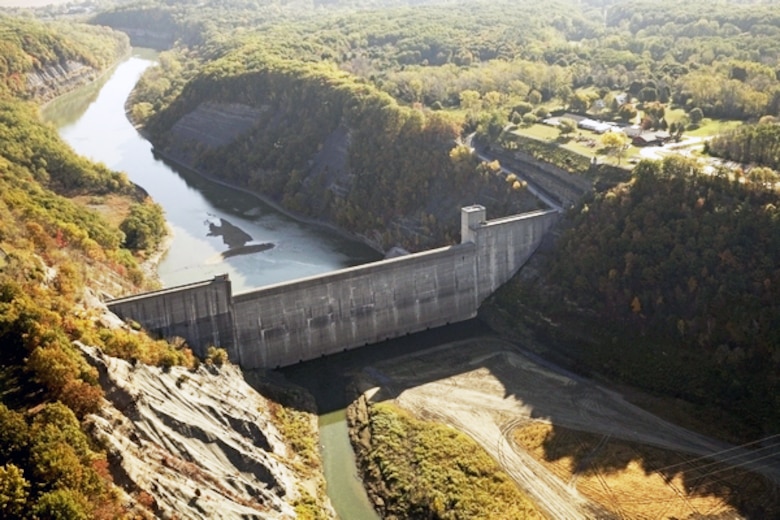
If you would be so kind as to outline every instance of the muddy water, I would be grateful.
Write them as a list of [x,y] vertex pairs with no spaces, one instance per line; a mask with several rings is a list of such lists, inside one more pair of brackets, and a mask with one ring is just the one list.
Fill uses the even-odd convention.
[[[330,271],[379,259],[379,255],[363,244],[349,240],[318,226],[303,224],[285,216],[251,195],[210,182],[191,172],[177,169],[153,157],[151,144],[140,136],[126,118],[124,104],[132,88],[145,69],[154,64],[157,55],[152,51],[136,49],[132,55],[99,81],[53,101],[44,108],[43,117],[58,128],[61,136],[80,154],[105,164],[112,169],[125,172],[132,181],[141,186],[164,208],[167,220],[174,232],[173,243],[157,272],[167,287],[209,278],[221,273],[229,273],[235,292]],[[342,408],[321,417],[323,453],[329,494],[338,514],[345,520],[370,520],[378,517],[369,503],[357,474]]]

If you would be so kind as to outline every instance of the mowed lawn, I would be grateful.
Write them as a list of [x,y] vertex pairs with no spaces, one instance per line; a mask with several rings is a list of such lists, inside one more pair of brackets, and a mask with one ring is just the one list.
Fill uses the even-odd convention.
[[[578,128],[567,142],[559,141],[560,133],[556,127],[538,123],[528,127],[520,127],[513,131],[515,134],[551,143],[555,143],[564,148],[587,157],[599,156],[600,160],[603,160],[603,151],[600,143],[601,135],[594,132]],[[639,149],[631,144],[622,156],[621,164],[633,156],[638,155]],[[609,160],[617,162],[616,158]]]

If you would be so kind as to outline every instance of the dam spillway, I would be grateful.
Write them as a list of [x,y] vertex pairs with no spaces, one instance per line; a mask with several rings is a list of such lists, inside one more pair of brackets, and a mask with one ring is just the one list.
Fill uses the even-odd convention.
[[248,369],[281,367],[420,331],[473,318],[482,302],[515,274],[534,252],[558,215],[555,211],[536,211],[488,221],[484,206],[470,206],[461,209],[461,244],[403,256],[264,287],[233,295],[229,278],[225,274],[209,280],[109,301],[108,308],[122,318],[136,321],[152,334],[167,338],[182,336],[200,356],[211,345],[226,348],[232,361]]

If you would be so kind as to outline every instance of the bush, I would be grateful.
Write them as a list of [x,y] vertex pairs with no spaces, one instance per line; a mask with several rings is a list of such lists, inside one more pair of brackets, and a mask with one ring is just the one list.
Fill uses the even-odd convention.
[[0,516],[3,518],[22,518],[26,516],[25,513],[27,506],[28,490],[30,486],[29,482],[24,478],[22,470],[13,464],[8,464],[0,467]]
[[526,126],[532,126],[532,125],[537,123],[538,122],[538,118],[534,115],[529,113],[522,116],[522,123]]
[[89,508],[87,499],[79,492],[69,489],[61,489],[42,494],[34,509],[35,517],[50,520],[89,520],[88,512]]
[[226,363],[229,359],[226,349],[218,348],[213,346],[209,346],[207,350],[206,363],[208,364],[212,364],[217,366],[221,366]]

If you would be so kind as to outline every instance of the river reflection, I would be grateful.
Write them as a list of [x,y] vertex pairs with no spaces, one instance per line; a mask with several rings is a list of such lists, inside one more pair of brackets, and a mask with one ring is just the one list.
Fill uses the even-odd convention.
[[[151,146],[128,121],[125,114],[125,101],[143,71],[155,63],[156,52],[137,48],[130,57],[96,83],[57,99],[44,108],[43,117],[58,127],[62,137],[80,154],[105,164],[112,169],[126,172],[131,180],[142,187],[163,207],[174,237],[169,251],[157,270],[165,287],[184,284],[226,273],[230,275],[235,292],[322,273],[379,259],[380,255],[365,245],[316,226],[300,223],[275,210],[252,195],[214,183],[192,172],[172,167],[153,155]],[[214,233],[214,226],[234,231],[228,241],[222,233]],[[240,236],[245,249],[232,252],[235,236]]]

